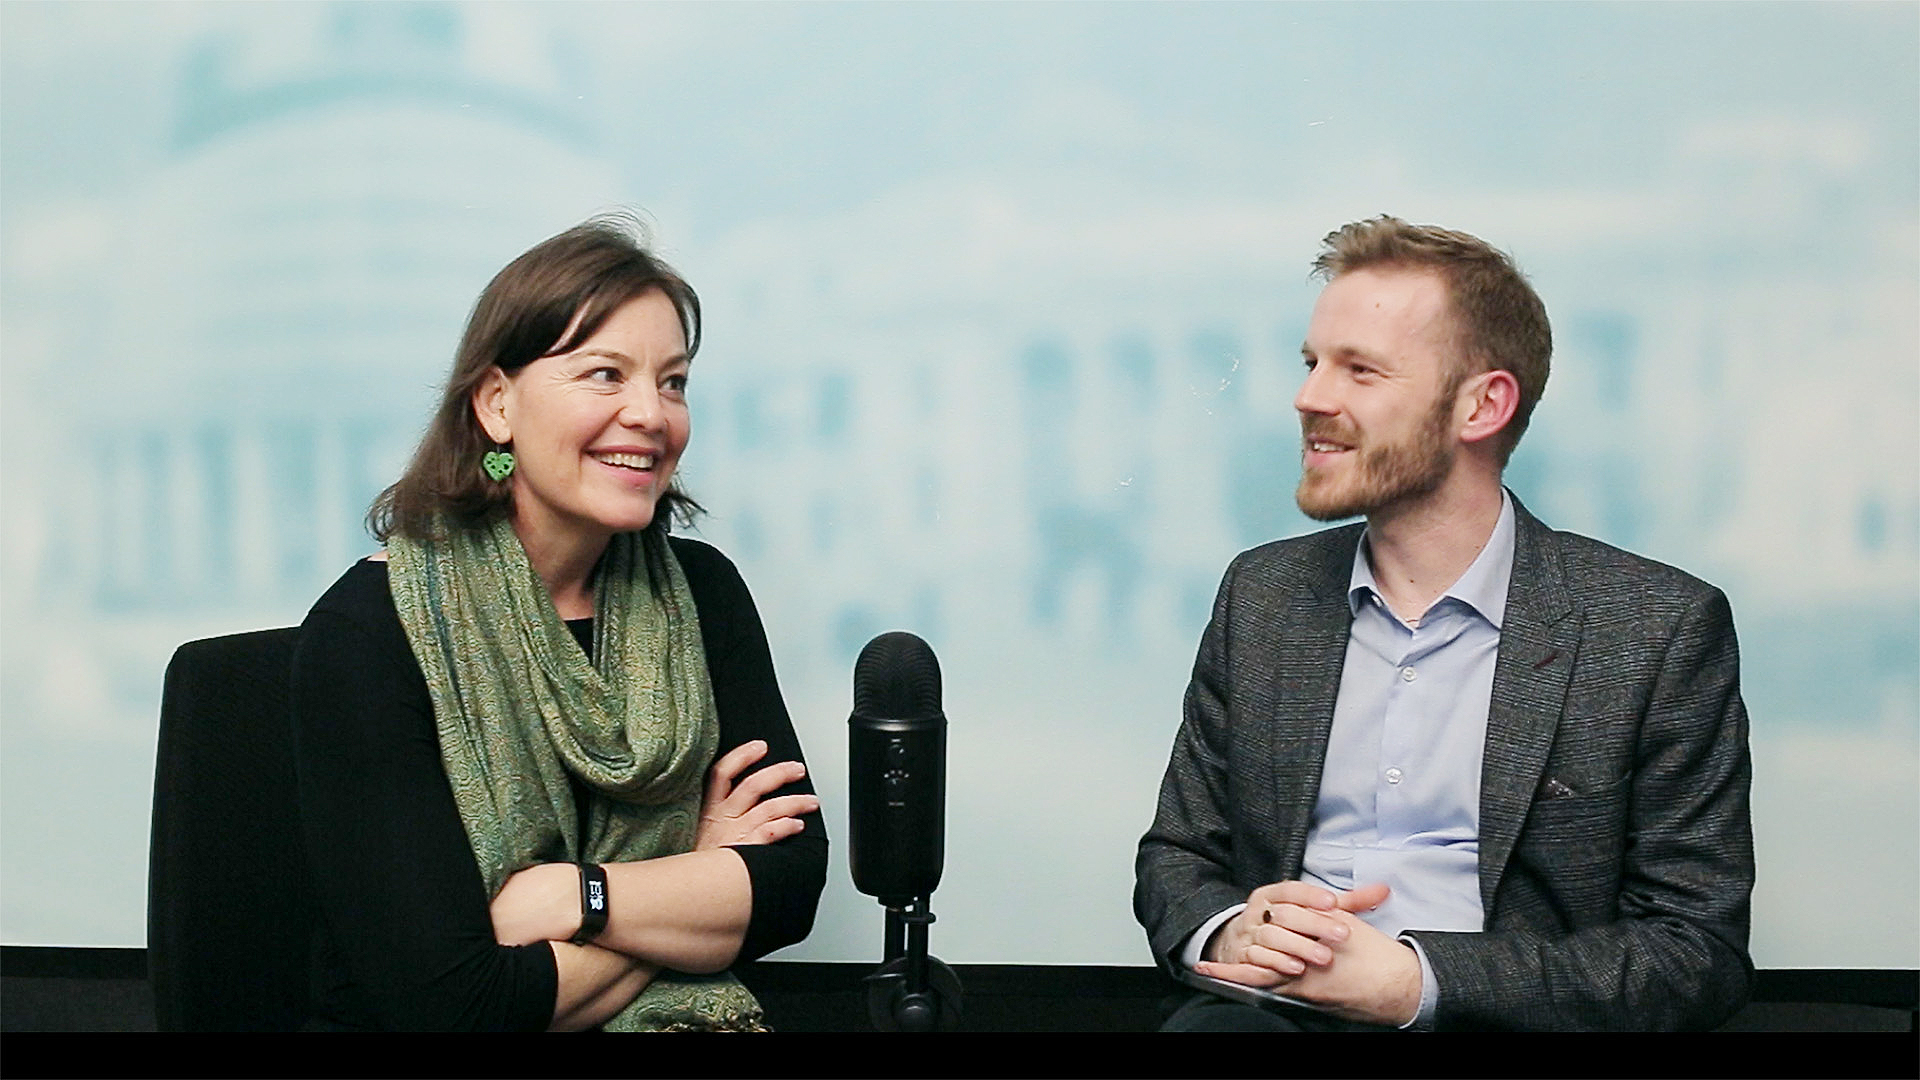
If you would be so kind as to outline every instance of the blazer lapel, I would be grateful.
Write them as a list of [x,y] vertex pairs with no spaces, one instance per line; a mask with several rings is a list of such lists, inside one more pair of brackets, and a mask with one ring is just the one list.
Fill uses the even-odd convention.
[[1271,881],[1298,877],[1320,782],[1350,633],[1351,613],[1346,596],[1359,530],[1356,526],[1343,544],[1335,546],[1336,557],[1321,560],[1311,580],[1280,611],[1275,635],[1272,699],[1275,703],[1268,760],[1272,762],[1274,807],[1278,808],[1279,864]]
[[1579,623],[1563,575],[1556,544],[1550,531],[1515,500],[1516,548],[1491,697],[1481,781],[1479,883],[1487,925],[1491,925],[1498,885],[1539,785],[1564,707],[1579,642]]

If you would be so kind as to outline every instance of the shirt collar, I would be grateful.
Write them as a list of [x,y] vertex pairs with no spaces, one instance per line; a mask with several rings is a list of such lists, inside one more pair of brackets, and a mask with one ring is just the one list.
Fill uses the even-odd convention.
[[[1468,605],[1497,630],[1502,627],[1515,550],[1516,523],[1512,497],[1502,488],[1502,511],[1485,546],[1465,572],[1435,603],[1451,598]],[[1379,593],[1367,556],[1367,534],[1363,532],[1355,553],[1348,594],[1350,612],[1357,616],[1369,596]]]

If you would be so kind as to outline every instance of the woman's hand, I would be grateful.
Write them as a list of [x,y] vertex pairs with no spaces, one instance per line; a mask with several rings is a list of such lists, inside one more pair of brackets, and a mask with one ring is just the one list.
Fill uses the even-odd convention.
[[804,778],[806,771],[802,762],[790,761],[767,766],[735,785],[741,773],[767,754],[769,747],[765,741],[755,740],[742,744],[718,760],[712,767],[702,808],[695,849],[699,851],[741,844],[770,844],[802,832],[804,825],[800,816],[819,810],[819,799],[809,793],[766,798],[774,790]]
[[581,918],[580,901],[580,869],[572,863],[543,863],[527,867],[510,876],[489,906],[497,943],[507,946],[520,946],[542,941],[567,942],[579,931]]

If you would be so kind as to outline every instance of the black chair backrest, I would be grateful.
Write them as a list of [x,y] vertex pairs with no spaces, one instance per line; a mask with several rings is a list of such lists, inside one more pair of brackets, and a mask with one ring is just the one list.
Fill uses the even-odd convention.
[[314,918],[296,797],[290,699],[291,661],[298,630],[286,627],[195,641],[178,648],[166,672],[157,752],[149,875],[148,961],[160,1030],[297,1030],[308,1016],[310,951]]

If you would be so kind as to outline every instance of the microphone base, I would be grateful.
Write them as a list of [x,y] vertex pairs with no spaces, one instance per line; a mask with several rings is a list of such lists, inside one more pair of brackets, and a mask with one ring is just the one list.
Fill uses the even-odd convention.
[[910,898],[887,897],[882,900],[886,908],[886,934],[884,964],[867,978],[869,1018],[879,1031],[932,1031],[955,1030],[961,1017],[961,984],[952,969],[928,953],[928,928],[935,921],[928,894]]
[[887,963],[867,977],[869,1018],[876,1031],[955,1031],[962,1016],[962,988],[958,977],[947,964],[930,956],[919,959],[925,966],[925,989],[916,992],[909,989],[909,968],[914,958],[902,956]]

